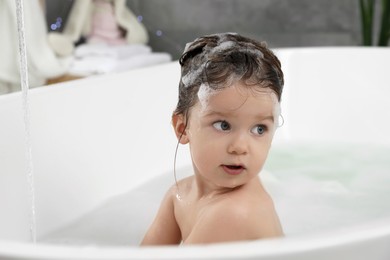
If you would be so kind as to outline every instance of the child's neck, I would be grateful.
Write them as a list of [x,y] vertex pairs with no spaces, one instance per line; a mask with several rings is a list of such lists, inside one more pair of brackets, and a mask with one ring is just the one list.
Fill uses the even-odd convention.
[[194,179],[194,186],[196,189],[196,194],[199,199],[203,198],[207,198],[209,199],[217,197],[233,191],[239,189],[241,186],[231,188],[227,187],[223,187],[210,183],[199,176],[195,174]]

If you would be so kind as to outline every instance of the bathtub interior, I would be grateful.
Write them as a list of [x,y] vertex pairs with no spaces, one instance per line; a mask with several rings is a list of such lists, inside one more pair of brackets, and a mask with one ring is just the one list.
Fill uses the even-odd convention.
[[[153,217],[163,193],[173,182],[172,168],[176,140],[170,125],[170,117],[176,103],[179,67],[176,61],[168,64],[121,73],[102,76],[35,89],[30,94],[32,148],[34,164],[38,240],[49,243],[121,245],[138,243]],[[303,235],[307,230],[298,221],[308,212],[295,210],[282,203],[286,199],[277,192],[279,188],[289,188],[281,181],[286,176],[274,175],[272,156],[287,150],[290,156],[305,149],[310,157],[313,151],[318,155],[311,160],[321,160],[325,150],[334,152],[335,147],[344,147],[342,155],[369,145],[369,151],[388,151],[390,123],[386,114],[389,108],[387,100],[390,90],[386,72],[390,66],[390,50],[378,48],[309,48],[305,49],[280,49],[275,51],[282,61],[286,84],[282,102],[282,112],[285,122],[275,136],[275,148],[271,151],[269,169],[265,169],[263,176],[270,193],[274,195],[285,226],[290,233]],[[29,220],[30,209],[25,171],[26,167],[21,102],[21,93],[0,96],[0,120],[5,127],[0,127],[0,204],[2,208],[0,219],[0,240],[30,241]],[[180,177],[189,174],[190,159],[186,147],[180,147],[177,165]],[[326,187],[332,191],[343,192],[343,188],[329,182]],[[384,191],[389,177],[381,175],[381,186]],[[301,164],[294,167],[304,167],[306,158],[297,156]],[[390,216],[388,208],[385,215],[379,212],[377,218]],[[381,203],[387,203],[386,198],[381,197]],[[312,226],[319,222],[313,217]],[[323,231],[329,228],[324,221]],[[365,161],[368,166],[373,162]]]
[[[275,147],[269,157],[267,165],[260,175],[263,183],[275,202],[286,236],[291,238],[332,232],[349,231],[361,225],[389,220],[390,214],[390,208],[386,199],[379,200],[376,198],[388,198],[390,178],[388,171],[390,164],[386,156],[390,151],[390,147],[374,145],[375,146],[351,144],[347,147],[315,143],[316,147],[310,145],[290,143],[288,147],[284,145]],[[55,244],[114,246],[138,245],[148,227],[147,223],[151,223],[161,200],[165,192],[172,183],[172,172],[165,172],[123,194],[112,197],[80,218],[40,238],[40,242]],[[184,167],[177,170],[180,178],[191,174],[191,167]],[[376,163],[374,168],[372,162]]]

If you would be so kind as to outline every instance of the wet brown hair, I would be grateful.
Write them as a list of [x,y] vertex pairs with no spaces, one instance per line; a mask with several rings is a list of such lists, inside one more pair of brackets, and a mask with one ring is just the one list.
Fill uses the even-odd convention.
[[185,49],[179,61],[181,68],[181,76],[179,86],[179,93],[178,104],[173,114],[182,114],[187,116],[191,107],[195,105],[198,100],[198,92],[202,84],[206,85],[213,91],[221,90],[238,81],[249,87],[253,86],[263,88],[270,88],[276,95],[280,103],[284,83],[283,74],[280,61],[266,45],[264,42],[259,42],[249,38],[233,33],[225,33],[204,36],[196,39],[192,42],[187,44]]

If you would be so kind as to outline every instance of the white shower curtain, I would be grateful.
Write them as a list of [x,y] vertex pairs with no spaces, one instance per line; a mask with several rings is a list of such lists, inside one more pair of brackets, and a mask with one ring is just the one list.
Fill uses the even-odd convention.
[[[29,82],[31,88],[45,84],[46,79],[57,77],[65,73],[68,68],[65,61],[58,59],[49,45],[47,39],[47,31],[46,24],[43,12],[39,4],[38,0],[23,0],[24,10],[24,15],[27,55],[28,62]],[[0,94],[21,90],[20,89],[19,63],[18,38],[16,19],[16,8],[14,0],[0,0],[0,59]]]

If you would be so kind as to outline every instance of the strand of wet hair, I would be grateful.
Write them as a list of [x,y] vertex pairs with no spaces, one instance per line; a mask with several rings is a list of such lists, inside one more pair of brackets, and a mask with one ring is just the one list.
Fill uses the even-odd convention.
[[[186,120],[185,127],[184,129],[181,133],[178,139],[175,150],[174,159],[173,171],[174,175],[174,179],[177,191],[177,193],[176,195],[179,200],[181,199],[179,189],[178,180],[177,182],[176,165],[178,149],[180,144],[180,141],[184,133],[187,128],[188,121]],[[187,111],[186,115],[188,113]]]

